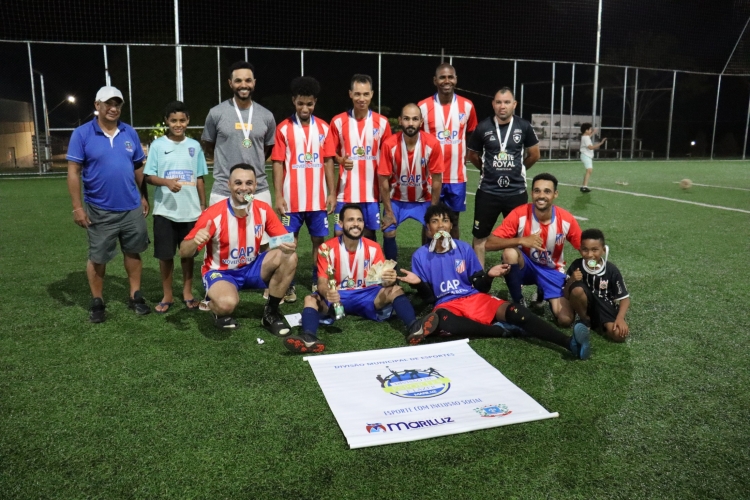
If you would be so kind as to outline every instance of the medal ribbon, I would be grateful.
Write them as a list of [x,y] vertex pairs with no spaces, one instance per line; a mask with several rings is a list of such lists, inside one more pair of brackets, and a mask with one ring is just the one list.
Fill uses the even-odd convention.
[[401,162],[401,166],[402,172],[405,168],[411,179],[416,173],[416,169],[417,165],[421,165],[421,136],[418,135],[418,137],[413,154],[411,164],[408,159],[408,152],[403,133],[402,132],[401,143],[401,151],[402,155]]
[[254,108],[252,102],[248,112],[247,126],[242,120],[240,110],[236,102],[233,97],[232,101],[242,130],[243,135],[246,140],[249,139],[250,134],[252,125],[251,125]]
[[506,152],[506,148],[508,140],[512,132],[512,128],[514,119],[512,116],[508,125],[508,129],[506,137],[503,142],[502,137],[500,131],[500,126],[497,121],[496,116],[494,120],[495,122],[496,129],[498,140],[500,143],[501,152]]
[[314,116],[311,115],[307,138],[305,135],[304,128],[301,124],[301,120],[297,114],[295,113],[292,120],[295,128],[301,135],[304,139],[304,144],[305,162],[308,162],[307,158],[307,154],[313,155],[312,154],[313,149],[319,149],[319,145],[318,128]]
[[[443,106],[439,101],[437,92],[434,97],[435,103],[435,123],[436,133],[440,131],[444,131],[449,128],[454,119],[459,123],[458,114],[458,108],[457,97],[454,93],[450,107],[447,120],[444,118]],[[445,138],[446,140],[450,140],[450,138]]]
[[339,254],[341,262],[340,264],[343,272],[345,271],[344,279],[347,279],[350,283],[353,282],[356,287],[357,282],[355,273],[360,269],[364,269],[364,245],[360,237],[355,255],[354,264],[354,268],[352,269],[349,262],[349,253],[347,250],[343,241],[343,236],[339,236],[340,248],[340,252]]
[[[372,111],[368,109],[368,116],[366,117],[362,132],[359,135],[359,141],[356,146],[363,148],[366,152],[366,145],[365,141],[367,137],[368,129],[370,132],[370,137],[373,137],[372,129],[373,131]],[[354,122],[354,129],[357,130],[357,122],[354,116],[354,111],[352,108],[351,114],[351,118]]]

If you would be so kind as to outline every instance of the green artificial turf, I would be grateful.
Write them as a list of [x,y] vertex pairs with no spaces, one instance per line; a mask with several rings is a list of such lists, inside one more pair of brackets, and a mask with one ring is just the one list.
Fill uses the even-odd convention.
[[[128,288],[121,256],[108,266],[105,286],[108,320],[99,326],[87,323],[86,234],[72,222],[65,179],[0,180],[0,277],[4,290],[0,310],[0,498],[515,498],[750,498],[750,355],[749,270],[750,214],[627,194],[638,193],[750,211],[750,191],[695,186],[684,192],[675,182],[687,177],[695,183],[750,189],[750,162],[611,162],[596,162],[589,195],[574,187],[560,186],[557,204],[582,217],[581,226],[602,228],[631,294],[630,339],[620,346],[594,335],[592,359],[577,362],[556,348],[520,339],[471,340],[471,347],[550,411],[559,412],[560,418],[402,444],[350,450],[307,364],[259,326],[263,301],[260,292],[243,292],[236,315],[242,326],[234,332],[215,331],[209,313],[188,312],[179,301],[181,281],[175,280],[176,304],[168,314],[137,317],[126,307]],[[331,353],[404,346],[399,320],[380,324],[349,317],[320,331]],[[302,311],[302,296],[309,291],[311,265],[309,237],[302,230],[297,303],[282,306],[285,313]],[[564,183],[579,185],[584,170],[578,161],[538,163],[528,174],[551,171]],[[144,256],[143,293],[152,305],[162,297],[157,263],[149,250]],[[407,266],[419,242],[419,225],[410,221],[399,229],[400,264]],[[470,238],[474,197],[469,195],[467,212],[461,219],[462,236]],[[479,175],[470,173],[469,191],[474,191]],[[498,279],[493,288],[504,297],[505,285]],[[566,247],[568,262],[578,254]]]

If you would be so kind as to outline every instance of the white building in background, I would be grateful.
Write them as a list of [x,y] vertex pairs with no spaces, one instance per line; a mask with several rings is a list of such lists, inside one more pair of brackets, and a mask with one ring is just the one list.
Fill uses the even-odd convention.
[[0,168],[34,168],[34,154],[33,145],[34,125],[33,112],[31,103],[6,99],[0,99]]

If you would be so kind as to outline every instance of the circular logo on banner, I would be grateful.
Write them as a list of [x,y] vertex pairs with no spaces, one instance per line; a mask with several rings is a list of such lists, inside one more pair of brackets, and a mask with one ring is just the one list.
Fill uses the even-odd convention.
[[450,388],[450,380],[442,375],[435,368],[422,369],[392,370],[388,367],[386,367],[391,374],[385,377],[377,375],[377,379],[381,384],[381,388],[387,393],[398,397],[416,399],[432,398],[446,393]]

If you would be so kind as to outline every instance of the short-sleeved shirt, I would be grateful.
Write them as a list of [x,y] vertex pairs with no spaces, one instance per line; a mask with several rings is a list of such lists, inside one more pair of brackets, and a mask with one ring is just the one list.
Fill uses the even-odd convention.
[[412,258],[412,272],[418,276],[422,281],[428,283],[437,298],[436,306],[456,298],[469,296],[479,293],[472,285],[470,277],[483,269],[472,247],[464,241],[453,239],[456,246],[443,253],[429,252],[429,244],[417,249]]
[[[367,118],[359,120],[355,119],[352,110],[335,116],[331,122],[331,135],[333,139],[335,151],[350,158],[353,162],[353,167],[350,171],[342,167],[339,170],[339,178],[337,190],[337,202],[360,203],[379,202],[379,190],[377,174],[377,168],[380,155],[380,148],[383,141],[391,135],[390,126],[386,117],[375,112],[370,111]],[[361,138],[364,144],[359,144]]]
[[324,243],[330,252],[327,258],[319,253],[317,259],[318,276],[327,276],[328,267],[332,266],[335,271],[337,289],[350,289],[363,288],[367,286],[365,278],[371,266],[384,261],[384,254],[378,243],[363,237],[359,241],[357,251],[349,252],[343,244],[343,235],[330,239]]
[[[243,147],[244,134],[234,106],[233,99],[229,99],[212,108],[206,118],[201,140],[214,143],[214,164],[213,171],[214,183],[212,189],[212,193],[227,197],[231,194],[228,186],[229,172],[232,166],[241,163],[245,163],[253,166],[256,174],[257,186],[256,193],[269,190],[265,166],[266,155],[264,147],[273,145],[276,126],[275,120],[271,112],[255,101],[252,105],[253,113],[249,138],[252,142],[252,146],[248,148]],[[240,114],[246,128],[249,110],[240,109]]]
[[206,248],[202,270],[202,274],[212,271],[219,271],[240,268],[256,260],[264,232],[272,236],[276,236],[288,233],[285,228],[269,205],[257,199],[253,201],[252,212],[243,218],[237,218],[228,198],[213,205],[203,212],[195,224],[192,231],[186,236],[184,240],[193,240],[199,230],[209,227],[210,238],[206,244]]
[[580,247],[581,235],[580,226],[571,213],[557,206],[552,206],[552,217],[549,223],[541,224],[534,213],[534,206],[531,202],[515,208],[491,234],[504,239],[520,238],[534,234],[538,234],[544,243],[544,250],[531,249],[519,246],[520,250],[535,263],[553,269],[557,269],[561,274],[565,272],[565,262],[563,252],[566,239],[577,251]]
[[440,141],[444,161],[443,184],[465,183],[467,178],[466,173],[466,136],[477,128],[477,119],[474,104],[468,99],[454,94],[455,105],[451,103],[440,105],[437,94],[419,102],[419,107],[422,113],[424,131],[433,135]]
[[327,187],[325,177],[325,159],[335,156],[333,140],[330,136],[330,127],[326,122],[312,115],[308,124],[298,123],[296,114],[282,122],[277,126],[275,143],[271,156],[272,160],[283,163],[284,173],[282,190],[289,212],[305,212],[326,210]]
[[582,135],[581,138],[580,153],[591,158],[594,156],[594,151],[588,148],[588,146],[594,146],[590,135]]
[[197,220],[201,213],[197,184],[198,179],[208,174],[205,157],[198,141],[187,137],[177,143],[164,136],[154,141],[150,147],[143,174],[168,179],[179,179],[181,186],[181,190],[175,193],[165,186],[156,186],[154,193],[154,215],[159,215],[176,222],[191,222]]
[[66,159],[82,165],[82,173],[84,202],[103,210],[119,212],[130,211],[141,206],[140,193],[136,185],[134,171],[136,163],[142,162],[145,156],[136,131],[125,123],[118,121],[115,135],[111,138],[104,134],[96,118],[74,130],[69,143]]
[[[503,196],[517,195],[526,192],[526,169],[523,163],[524,152],[525,148],[537,145],[539,141],[530,123],[518,116],[513,116],[512,130],[509,130],[511,123],[499,126],[501,137],[498,137],[495,116],[481,121],[469,140],[468,149],[480,153],[482,160],[482,169],[479,189],[491,194]],[[505,141],[507,136],[506,151],[507,157],[503,159],[501,154],[501,140]]]
[[572,276],[575,270],[580,270],[583,276],[583,281],[593,294],[614,306],[616,301],[629,297],[629,293],[627,289],[623,278],[618,268],[611,262],[607,262],[603,269],[595,274],[588,273],[583,266],[583,259],[579,258],[572,262],[567,271],[567,276]]
[[[432,200],[431,189],[432,175],[443,173],[442,147],[435,137],[423,131],[419,131],[419,142],[413,151],[408,151],[405,159],[403,153],[403,131],[393,135],[383,142],[377,174],[390,177],[391,190],[390,194],[391,200],[407,202],[423,202]],[[434,195],[439,196],[439,192]]]

